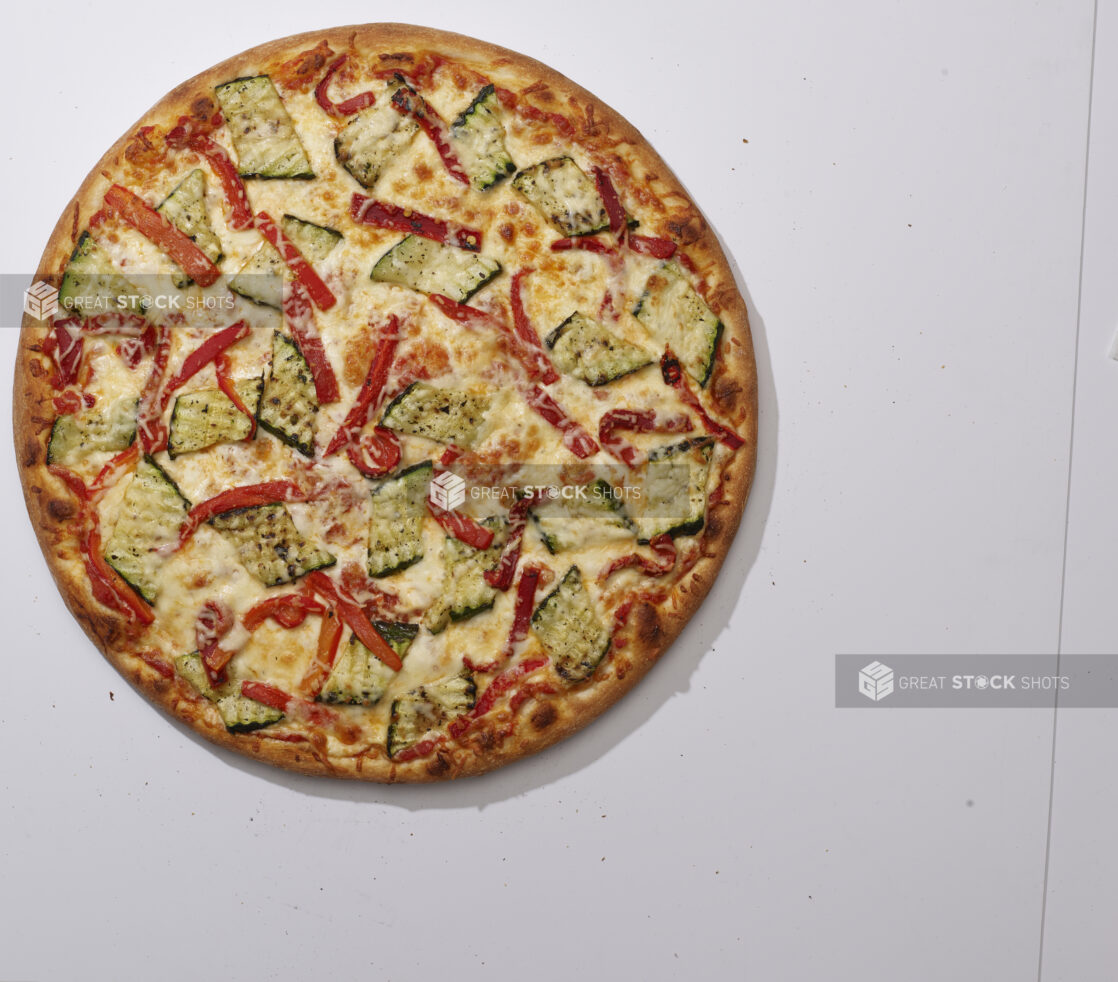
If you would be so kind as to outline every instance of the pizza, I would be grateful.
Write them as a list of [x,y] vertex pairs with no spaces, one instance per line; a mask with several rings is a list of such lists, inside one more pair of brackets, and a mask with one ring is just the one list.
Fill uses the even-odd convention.
[[756,376],[745,305],[713,232],[664,162],[629,123],[577,84],[530,58],[469,38],[406,25],[362,25],[291,37],[248,50],[174,89],[107,151],[62,213],[40,263],[34,295],[49,305],[25,317],[15,374],[14,433],[27,506],[47,562],[69,609],[115,668],[151,701],[219,746],[298,772],[377,781],[425,781],[481,773],[540,750],[584,726],[633,687],[670,645],[706,595],[736,534],[757,452]]

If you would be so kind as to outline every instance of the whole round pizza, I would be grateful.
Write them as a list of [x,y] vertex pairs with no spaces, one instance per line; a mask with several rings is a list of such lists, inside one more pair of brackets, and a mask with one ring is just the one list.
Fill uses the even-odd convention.
[[29,513],[67,606],[118,671],[152,701],[221,746],[300,772],[379,781],[423,781],[480,773],[539,750],[585,725],[630,689],[669,646],[705,597],[731,545],[753,477],[757,432],[755,368],[744,302],[713,232],[669,169],[631,124],[582,88],[541,63],[476,39],[392,23],[341,28],[274,41],[228,60],[171,91],[100,160],[59,219],[29,292],[15,379],[15,441]]

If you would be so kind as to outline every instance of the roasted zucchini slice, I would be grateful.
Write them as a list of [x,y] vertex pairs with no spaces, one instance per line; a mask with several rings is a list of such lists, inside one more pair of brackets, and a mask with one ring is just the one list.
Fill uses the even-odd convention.
[[285,507],[279,503],[235,509],[218,515],[210,520],[210,524],[225,535],[235,546],[239,560],[252,575],[267,586],[273,586],[292,581],[314,570],[331,566],[337,561],[332,554],[310,542],[299,532]]
[[423,437],[438,442],[468,448],[475,443],[490,407],[490,401],[487,396],[463,390],[436,387],[419,380],[409,386],[388,404],[383,414],[381,425],[398,432]]
[[675,261],[667,261],[651,274],[633,312],[659,344],[670,347],[684,368],[701,386],[705,386],[710,377],[723,327],[721,322],[691,285],[684,270]]
[[450,137],[453,148],[474,189],[484,191],[515,171],[516,167],[505,146],[505,131],[499,114],[498,103],[494,85],[490,84],[485,86],[451,125]]
[[555,554],[565,550],[597,545],[631,537],[635,534],[620,497],[610,483],[600,478],[586,485],[573,487],[571,497],[545,498],[532,508],[531,517],[548,551]]
[[268,75],[234,79],[216,87],[215,92],[237,153],[239,174],[243,178],[285,178],[308,179],[315,177],[309,160],[281,98]]
[[135,285],[126,278],[87,231],[83,231],[76,243],[59,288],[58,307],[72,316],[84,317],[107,313],[143,313],[144,305]]
[[489,549],[479,550],[449,535],[444,540],[442,555],[444,570],[444,581],[441,595],[425,614],[423,624],[432,633],[440,633],[451,620],[456,621],[466,620],[492,607],[498,592],[485,581],[484,573],[498,564],[507,535],[507,525],[499,517],[490,517],[481,524],[495,532]]
[[609,228],[609,219],[603,202],[594,183],[568,155],[546,160],[522,170],[513,178],[512,185],[525,198],[564,236],[572,237],[592,234]]
[[498,274],[503,267],[494,259],[453,246],[445,245],[417,235],[408,235],[384,254],[373,267],[370,277],[374,281],[401,285],[425,294],[440,294],[458,302],[464,302]]
[[[204,254],[216,265],[223,257],[223,247],[211,224],[205,200],[205,175],[202,169],[196,168],[187,175],[166,197],[156,210],[193,241]],[[175,285],[182,289],[192,282],[181,270],[175,275]]]
[[599,616],[591,597],[584,585],[579,567],[572,565],[554,590],[539,604],[532,617],[532,626],[541,643],[552,658],[559,675],[571,682],[583,681],[592,675],[608,650],[611,640],[609,631]]
[[296,342],[277,330],[273,335],[271,366],[263,386],[257,416],[260,426],[306,456],[313,458],[316,423],[319,405],[313,379],[309,367]]
[[367,570],[371,577],[384,577],[403,570],[422,559],[424,554],[423,528],[429,484],[433,471],[433,463],[428,460],[402,471],[378,484],[372,491],[371,500],[372,518],[370,528]]
[[149,455],[139,461],[124,495],[112,533],[105,545],[104,558],[139,595],[150,604],[154,604],[159,592],[159,570],[164,560],[157,549],[175,542],[190,505],[175,483]]
[[616,335],[599,322],[577,311],[546,336],[546,344],[552,351],[552,361],[559,370],[572,375],[592,386],[599,386],[636,371],[652,363],[652,358],[646,350]]
[[98,451],[117,452],[127,449],[135,438],[137,423],[136,418],[138,401],[136,397],[124,396],[106,406],[99,404],[74,414],[63,414],[56,418],[52,426],[47,455],[47,464],[66,464]]
[[321,263],[343,239],[342,234],[335,229],[314,223],[286,213],[281,220],[281,229],[284,235],[297,247],[304,258],[313,265]]
[[175,659],[175,668],[177,673],[208,699],[212,701],[218,697],[212,685],[199,652],[195,651],[189,654],[181,655]]
[[391,719],[387,736],[388,757],[395,757],[402,751],[416,744],[430,731],[441,727],[469,710],[475,705],[477,692],[476,685],[469,674],[460,674],[439,679],[421,686],[394,700],[391,710]]
[[[318,697],[319,702],[371,706],[380,700],[396,673],[377,658],[356,636],[352,634],[347,645],[340,651],[332,669]],[[377,621],[372,622],[377,631],[401,658],[405,657],[419,630],[418,624]]]
[[656,449],[649,453],[642,480],[642,490],[635,518],[639,542],[648,543],[658,535],[669,534],[673,536],[692,535],[701,530],[704,525],[707,495],[706,490],[714,440],[709,437],[700,437]]
[[235,733],[244,733],[260,729],[278,722],[284,718],[284,713],[280,710],[256,701],[240,694],[228,694],[217,699],[216,706],[228,731]]
[[383,96],[378,97],[376,104],[357,113],[338,134],[334,144],[335,156],[340,163],[362,187],[373,188],[387,164],[410,144],[418,130],[418,125],[414,120],[398,112],[392,105],[392,96],[402,83],[392,80]]
[[[177,396],[172,412],[167,449],[172,460],[182,454],[203,449],[222,443],[246,440],[252,429],[252,420],[238,409],[231,399],[220,389],[205,389]],[[236,380],[233,387],[251,413],[257,412],[263,386],[263,377]]]

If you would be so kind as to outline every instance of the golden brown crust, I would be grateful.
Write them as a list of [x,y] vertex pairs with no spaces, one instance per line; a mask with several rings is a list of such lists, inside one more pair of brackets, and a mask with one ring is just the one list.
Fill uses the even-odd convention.
[[[329,757],[318,740],[278,741],[265,731],[235,736],[216,723],[213,709],[182,678],[168,676],[165,660],[137,657],[137,626],[93,599],[73,534],[80,507],[63,482],[46,469],[46,448],[54,415],[50,360],[40,349],[47,330],[41,323],[25,316],[15,376],[14,439],[26,502],[41,547],[67,606],[106,658],[147,698],[221,746],[296,772],[379,781],[431,781],[483,772],[538,751],[581,728],[629,691],[673,642],[710,590],[734,538],[753,476],[757,437],[756,373],[745,305],[715,236],[674,175],[633,126],[585,90],[546,65],[482,41],[421,27],[384,24],[343,27],[276,40],[229,59],[170,91],[104,154],[62,213],[41,259],[38,278],[57,284],[78,235],[100,204],[112,173],[157,164],[157,154],[138,133],[142,125],[168,129],[180,115],[202,112],[216,82],[286,66],[293,82],[313,86],[327,61],[323,41],[335,52],[379,52],[385,67],[413,67],[422,52],[436,52],[517,92],[538,110],[564,115],[574,128],[574,140],[653,216],[641,231],[672,238],[685,247],[706,295],[726,326],[717,366],[707,390],[713,409],[745,439],[745,447],[724,458],[704,529],[682,560],[692,564],[661,601],[637,600],[615,636],[613,654],[591,680],[553,695],[542,692],[526,699],[514,714],[505,706],[475,722],[464,738],[404,764],[380,756]],[[666,589],[650,579],[647,592],[654,597]]]

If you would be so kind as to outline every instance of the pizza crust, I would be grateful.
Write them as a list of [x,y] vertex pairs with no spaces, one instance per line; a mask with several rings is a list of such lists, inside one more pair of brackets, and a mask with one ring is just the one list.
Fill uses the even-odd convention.
[[200,98],[208,98],[217,82],[270,70],[325,41],[336,52],[378,50],[406,67],[408,54],[429,50],[471,66],[516,92],[535,85],[533,100],[573,120],[580,146],[603,161],[611,172],[632,168],[622,193],[664,203],[646,230],[684,245],[725,328],[714,375],[707,388],[712,406],[746,441],[720,471],[720,493],[708,508],[706,526],[696,539],[701,553],[687,574],[673,583],[669,598],[662,603],[637,602],[610,655],[590,681],[523,703],[510,736],[502,737],[503,713],[497,710],[476,722],[463,741],[404,764],[380,756],[330,757],[320,741],[285,742],[266,736],[267,731],[238,735],[227,733],[209,704],[181,677],[168,678],[134,655],[143,633],[130,621],[93,599],[70,527],[78,509],[70,492],[44,465],[53,411],[49,359],[40,352],[46,328],[28,316],[24,319],[14,385],[14,439],[26,502],[40,545],[66,605],[95,644],[123,676],[148,699],[219,746],[300,773],[389,782],[415,782],[478,774],[537,752],[583,727],[628,692],[664,653],[698,609],[723,564],[739,524],[753,476],[757,441],[757,382],[746,308],[715,235],[673,174],[632,125],[584,89],[546,65],[488,43],[427,28],[386,24],[342,27],[268,42],[215,66],[169,92],[104,154],[62,213],[43,253],[37,277],[57,286],[77,236],[100,205],[113,173],[125,165],[139,127],[153,125],[165,131]]

